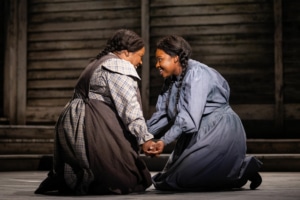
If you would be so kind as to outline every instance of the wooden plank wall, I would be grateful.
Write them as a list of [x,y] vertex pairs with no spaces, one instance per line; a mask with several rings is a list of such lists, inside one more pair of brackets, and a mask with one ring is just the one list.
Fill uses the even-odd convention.
[[[3,97],[3,92],[4,86],[3,88],[4,82],[3,82],[4,80],[4,58],[5,40],[5,32],[4,28],[5,23],[4,16],[4,1],[0,1],[0,97]],[[3,108],[3,98],[0,98],[0,122],[2,117],[3,118],[4,117]]]
[[107,40],[116,29],[123,28],[129,28],[140,34],[140,0],[103,0],[99,1],[91,0],[87,1],[83,0],[29,0],[28,11],[29,15],[28,22],[28,79],[27,118],[27,124],[54,123],[62,108],[72,96],[74,85],[81,72],[91,58],[97,55],[104,46]]
[[292,132],[300,134],[300,128],[299,124],[300,118],[300,77],[300,38],[300,1],[296,0],[290,0],[286,1],[282,0],[283,12],[283,52],[284,86],[283,91],[284,97],[285,111],[285,115],[284,128],[286,132]]
[[[152,114],[163,81],[154,67],[154,46],[157,39],[168,34],[176,34],[181,35],[189,41],[193,49],[193,58],[198,60],[220,71],[228,81],[231,87],[231,105],[241,117],[249,137],[288,137],[291,133],[299,136],[300,104],[299,54],[300,42],[299,37],[300,3],[296,0],[193,0],[152,0],[142,4],[140,0],[28,0],[28,38],[26,124],[30,125],[39,124],[54,124],[63,107],[72,96],[73,88],[78,77],[90,58],[95,56],[103,47],[106,41],[115,30],[121,28],[130,28],[140,34],[145,32],[144,28],[149,29],[150,56],[149,83],[149,101],[150,107],[148,117]],[[282,50],[283,74],[275,70],[275,48],[282,43]],[[281,16],[282,26],[282,41],[274,39],[276,16]],[[276,129],[276,111],[284,120],[283,130]],[[280,93],[275,92],[280,86],[276,80],[277,75],[282,75],[283,87]],[[274,9],[275,2],[282,2],[282,9]],[[149,4],[149,16],[141,16],[142,8],[144,15],[148,13],[146,6]],[[283,112],[279,113],[275,106],[283,106]],[[149,18],[149,25],[141,24],[141,20],[145,23]],[[276,95],[283,98],[281,105]],[[143,77],[148,77],[144,72]]]
[[[278,137],[287,137],[287,128],[284,132],[279,132],[275,123],[275,109],[276,105],[275,98],[274,41],[274,7],[273,0],[196,0],[185,1],[177,0],[168,0],[162,1],[156,0],[152,0],[150,4],[150,23],[151,31],[150,36],[151,44],[152,62],[151,66],[154,66],[154,43],[158,38],[167,34],[179,34],[186,38],[193,48],[193,53],[192,57],[218,70],[228,81],[231,87],[231,95],[230,102],[235,110],[241,117],[243,121],[249,137],[277,137],[274,133],[279,133]],[[299,61],[295,63],[299,49],[299,30],[299,3],[295,1],[285,1],[284,10],[286,19],[284,19],[285,26],[289,27],[285,32],[284,37],[288,37],[285,45],[285,79],[286,89],[284,93],[293,105],[285,105],[285,116],[286,121],[299,121],[299,80],[295,72],[299,72]],[[153,110],[162,82],[155,68],[151,68],[150,73],[151,78],[150,97],[150,103]],[[294,123],[292,132],[299,131],[299,128]],[[287,63],[294,63],[286,67]],[[295,34],[295,29],[298,29]]]
[[[151,34],[153,41],[162,35],[175,33],[181,35],[186,38],[193,48],[193,53],[192,57],[220,71],[230,83],[232,92],[231,99],[231,104],[270,104],[274,103],[274,84],[273,37],[273,12],[272,1],[244,1],[246,0],[234,1],[230,0],[214,1],[205,0],[199,1],[179,1],[170,0],[168,1],[151,1]],[[151,97],[152,104],[158,91],[155,90],[154,99]],[[173,2],[174,6],[168,6]]]
[[[4,46],[4,66],[3,75],[4,79],[3,84],[3,115],[5,116],[4,120],[12,124],[25,124],[26,90],[26,81],[27,47],[27,4],[27,0],[17,1],[19,0],[14,0],[10,1],[6,0],[4,2],[4,10],[3,14],[5,19],[4,22],[5,45]],[[1,119],[1,124],[3,121]]]

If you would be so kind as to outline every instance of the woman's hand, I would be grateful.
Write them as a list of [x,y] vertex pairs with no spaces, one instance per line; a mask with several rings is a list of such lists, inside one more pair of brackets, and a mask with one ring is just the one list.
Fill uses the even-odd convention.
[[145,154],[145,155],[149,156],[147,152],[150,152],[154,150],[155,148],[156,143],[152,140],[150,140],[146,141],[146,142],[142,144],[142,149]]
[[158,156],[163,152],[164,146],[165,146],[163,141],[161,140],[159,140],[156,142],[145,151],[144,150],[145,155],[152,156],[150,157]]

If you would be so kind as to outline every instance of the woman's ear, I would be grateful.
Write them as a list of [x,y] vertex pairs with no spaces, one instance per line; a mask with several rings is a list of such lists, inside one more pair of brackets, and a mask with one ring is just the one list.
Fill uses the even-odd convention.
[[179,56],[178,55],[174,57],[174,63],[180,62],[179,61]]
[[125,56],[128,57],[129,55],[129,51],[127,50],[122,50],[122,54],[123,52]]

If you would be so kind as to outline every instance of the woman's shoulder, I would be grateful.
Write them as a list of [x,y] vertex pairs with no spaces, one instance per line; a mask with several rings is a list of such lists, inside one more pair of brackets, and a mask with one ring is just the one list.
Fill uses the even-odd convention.
[[[204,77],[211,82],[222,82],[222,84],[225,82],[227,82],[220,72],[219,72],[215,69],[205,64],[195,60],[190,59],[188,63],[188,67],[189,79],[193,80],[197,79],[194,77]],[[226,84],[227,86],[227,83]]]
[[136,78],[140,79],[140,78],[136,70],[132,64],[128,61],[118,58],[110,58],[102,63],[102,67],[112,72],[113,72],[129,76],[132,76]]
[[208,66],[204,64],[199,61],[191,59],[188,60],[187,73],[199,73],[207,70]]
[[189,59],[188,62],[188,68],[195,70],[200,69],[206,68],[209,67],[205,64],[199,61],[193,59]]
[[189,59],[188,64],[188,70],[190,70],[190,72],[199,72],[206,73],[204,72],[211,74],[218,73],[215,69],[199,61],[191,59]]
[[187,74],[188,78],[194,80],[196,76],[197,77],[207,77],[211,80],[220,78],[223,79],[222,75],[216,70],[213,68],[207,65],[196,60],[190,59],[189,59],[188,63]]

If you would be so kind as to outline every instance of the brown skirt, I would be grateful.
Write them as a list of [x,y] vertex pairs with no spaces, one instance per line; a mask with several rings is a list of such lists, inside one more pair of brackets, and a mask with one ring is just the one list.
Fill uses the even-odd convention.
[[122,122],[113,109],[101,101],[91,99],[86,103],[85,114],[85,135],[86,147],[90,168],[94,175],[94,179],[90,186],[90,192],[96,194],[114,193],[119,194],[123,194],[143,191],[152,184],[150,172],[148,170],[146,166],[139,156],[139,148],[136,137],[131,134],[124,126]]

